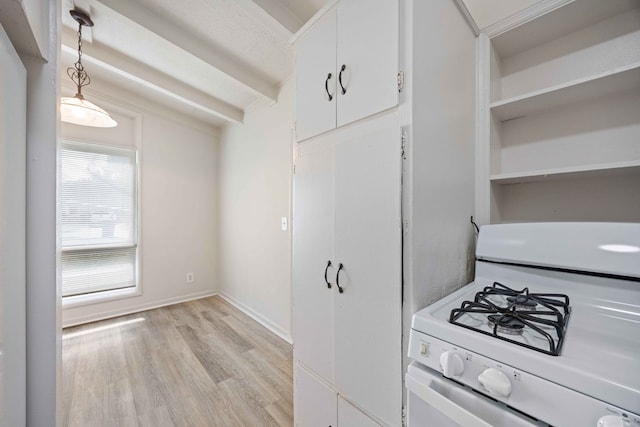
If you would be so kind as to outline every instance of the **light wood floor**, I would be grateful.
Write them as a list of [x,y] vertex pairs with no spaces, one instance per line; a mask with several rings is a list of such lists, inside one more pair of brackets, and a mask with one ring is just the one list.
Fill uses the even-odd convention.
[[203,426],[289,426],[293,424],[292,384],[292,349],[290,345],[217,296],[66,329],[63,334],[63,363],[64,425],[83,427],[106,426]]

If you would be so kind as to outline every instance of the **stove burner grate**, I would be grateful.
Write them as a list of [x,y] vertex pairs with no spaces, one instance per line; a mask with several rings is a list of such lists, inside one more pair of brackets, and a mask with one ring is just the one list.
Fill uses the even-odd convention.
[[[529,293],[528,287],[518,291],[510,288],[495,281],[492,286],[488,286],[475,295],[474,301],[464,301],[460,308],[453,309],[450,314],[449,322],[453,324],[553,356],[559,356],[563,341],[570,311],[569,300],[568,296],[560,294],[551,294]],[[468,325],[460,321],[461,317],[467,314],[487,314],[487,322],[492,332],[485,331],[479,327]],[[547,342],[549,347],[537,347],[514,339],[514,335],[520,335],[526,330],[531,331]],[[550,328],[555,331],[555,337],[546,330]]]
[[510,296],[506,298],[508,302],[513,304],[519,307],[528,308],[532,308],[537,307],[538,303],[536,299],[528,296],[529,295],[519,295],[517,296]]
[[507,313],[508,314],[494,315],[488,315],[488,324],[492,327],[497,326],[497,330],[504,333],[511,334],[521,334],[526,326],[524,322],[520,320],[515,316],[511,315]]
[[562,294],[538,293],[530,293],[528,287],[518,291],[510,288],[498,282],[494,282],[492,286],[483,288],[483,291],[477,293],[475,301],[483,298],[500,297],[505,297],[509,305],[503,308],[510,308],[514,305],[528,308],[532,308],[540,306],[543,310],[546,309],[554,311],[561,311],[563,316],[569,315],[569,297]]

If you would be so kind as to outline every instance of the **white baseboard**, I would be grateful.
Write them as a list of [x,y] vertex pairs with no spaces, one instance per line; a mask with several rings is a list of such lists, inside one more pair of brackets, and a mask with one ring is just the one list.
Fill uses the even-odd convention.
[[128,307],[121,309],[109,310],[88,315],[79,316],[68,318],[63,318],[62,327],[64,328],[111,318],[135,313],[148,310],[193,300],[213,296],[218,295],[218,291],[204,291],[171,298],[162,299]]
[[232,297],[223,292],[219,292],[218,295],[260,324],[293,346],[293,341],[290,333],[284,330],[278,325],[259,313]]

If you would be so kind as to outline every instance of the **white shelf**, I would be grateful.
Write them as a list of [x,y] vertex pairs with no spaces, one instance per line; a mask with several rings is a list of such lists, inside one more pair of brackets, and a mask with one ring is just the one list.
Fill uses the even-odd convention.
[[492,37],[492,42],[500,58],[504,58],[522,52],[596,23],[600,21],[639,7],[638,0],[577,0],[560,7],[552,12],[525,23],[515,28]]
[[500,184],[511,184],[535,182],[550,180],[554,180],[595,177],[596,176],[613,176],[631,174],[637,174],[639,179],[638,184],[640,188],[640,160],[602,164],[578,166],[552,169],[513,173],[499,174],[494,174],[490,176],[490,182]]
[[504,100],[498,101],[490,104],[490,108],[495,117],[501,121],[504,121],[524,116],[538,111],[547,110],[551,108],[600,97],[616,93],[640,88],[640,63],[635,63],[628,66],[609,71],[601,74],[565,83]]

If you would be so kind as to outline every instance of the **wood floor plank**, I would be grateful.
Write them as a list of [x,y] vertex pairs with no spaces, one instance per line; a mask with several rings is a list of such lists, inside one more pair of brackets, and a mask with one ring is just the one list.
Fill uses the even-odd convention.
[[247,370],[252,376],[255,382],[270,390],[278,396],[278,399],[274,399],[273,402],[280,400],[286,401],[293,408],[293,392],[292,388],[293,378],[293,372],[283,372],[287,370],[270,362],[263,356],[259,350],[252,350],[242,355],[246,362]]
[[252,395],[248,393],[248,389],[239,384],[235,378],[224,381],[220,385],[221,391],[226,394],[238,409],[238,413],[244,426],[278,426],[277,423],[260,403],[255,400]]
[[142,412],[138,412],[138,416],[137,421],[139,426],[144,427],[167,426],[171,426],[173,423],[169,412],[166,406],[159,406],[152,409]]
[[[252,344],[255,348],[260,348],[263,355],[266,359],[275,364],[286,363],[292,359],[292,349],[290,345],[270,332],[260,324],[252,325],[246,320],[239,316],[227,316],[222,319],[233,328],[239,335]],[[293,369],[291,363],[291,371]]]
[[[137,412],[144,420],[148,417],[154,418],[156,413],[161,414],[163,410],[156,408],[165,408],[169,401],[164,391],[159,376],[154,367],[153,359],[157,350],[155,344],[158,340],[158,333],[150,322],[147,327],[135,329],[129,328],[122,332],[124,349],[127,366],[127,374],[131,381],[135,397],[134,402]],[[145,315],[145,321],[149,322],[152,318]]]
[[252,344],[246,340],[218,316],[210,312],[205,311],[200,315],[208,322],[208,326],[212,332],[217,334],[217,336],[220,340],[225,342],[226,346],[231,348],[238,353],[243,353],[254,348]]
[[225,380],[233,377],[233,371],[227,367],[227,363],[219,357],[218,353],[213,351],[216,348],[208,345],[203,336],[198,333],[195,329],[188,325],[181,325],[176,328],[190,348],[194,355],[199,361],[201,365],[206,371],[211,379],[216,384]]
[[189,426],[200,427],[293,426],[292,347],[219,297],[210,297],[185,303],[66,329],[63,335],[63,418],[65,426],[147,426],[152,427]]
[[223,316],[233,315],[240,312],[235,307],[223,299],[217,296],[213,296],[200,300],[205,301],[213,308],[213,312]]
[[279,400],[274,403],[266,407],[267,412],[271,415],[273,419],[277,421],[280,426],[293,426],[293,408],[291,402],[286,402],[282,400]]

